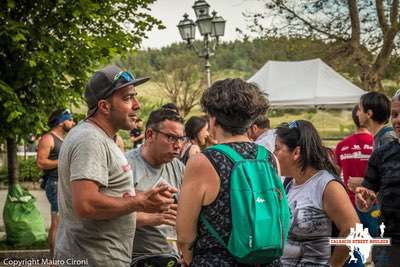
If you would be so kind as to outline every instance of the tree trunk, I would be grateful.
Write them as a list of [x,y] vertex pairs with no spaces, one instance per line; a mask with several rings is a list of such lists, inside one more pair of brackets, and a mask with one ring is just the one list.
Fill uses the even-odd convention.
[[17,158],[17,149],[16,138],[8,138],[6,139],[7,145],[7,157],[8,177],[8,185],[10,191],[12,185],[18,183],[18,179]]
[[382,91],[383,89],[382,80],[381,76],[375,71],[371,70],[365,73],[361,73],[360,76],[361,81],[363,89],[369,91]]

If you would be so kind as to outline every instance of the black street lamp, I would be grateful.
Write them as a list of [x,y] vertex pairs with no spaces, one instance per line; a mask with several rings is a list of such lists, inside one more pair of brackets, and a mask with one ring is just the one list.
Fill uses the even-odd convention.
[[[211,78],[209,58],[214,55],[216,47],[219,42],[219,38],[224,35],[226,21],[221,16],[217,16],[217,12],[213,11],[211,17],[209,14],[209,9],[210,5],[204,0],[196,0],[193,6],[197,20],[193,22],[186,13],[183,15],[184,19],[180,21],[177,26],[183,40],[186,41],[189,47],[193,48],[198,56],[205,59],[205,67],[207,78],[207,83],[209,87],[211,84]],[[200,49],[194,45],[196,25],[202,37],[204,46]]]

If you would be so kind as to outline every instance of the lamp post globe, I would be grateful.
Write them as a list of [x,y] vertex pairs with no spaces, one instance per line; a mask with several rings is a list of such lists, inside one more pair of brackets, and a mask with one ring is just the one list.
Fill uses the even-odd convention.
[[[209,11],[210,5],[204,0],[195,0],[193,7],[196,18],[194,23],[185,12],[184,17],[177,25],[182,39],[194,50],[199,57],[205,59],[205,69],[208,88],[211,84],[211,75],[209,58],[214,55],[217,46],[219,42],[219,38],[224,35],[226,21],[221,16],[217,16],[217,12],[213,11],[210,17]],[[196,27],[197,27],[203,39],[203,47],[199,48],[194,44]]]

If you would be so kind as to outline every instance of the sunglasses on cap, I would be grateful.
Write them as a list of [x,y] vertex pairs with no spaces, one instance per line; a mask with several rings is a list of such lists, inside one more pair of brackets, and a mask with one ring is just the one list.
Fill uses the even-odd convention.
[[[102,99],[106,99],[116,90],[112,90],[117,87],[119,82],[123,81],[125,83],[135,80],[135,76],[131,73],[127,71],[121,71],[115,75],[113,79],[113,81],[111,85],[110,90],[107,91],[105,95],[100,98]],[[97,106],[96,109],[97,111]]]
[[135,76],[131,73],[127,71],[122,71],[118,73],[114,76],[114,77],[112,85],[112,89],[122,78],[123,81],[128,82],[135,80]]

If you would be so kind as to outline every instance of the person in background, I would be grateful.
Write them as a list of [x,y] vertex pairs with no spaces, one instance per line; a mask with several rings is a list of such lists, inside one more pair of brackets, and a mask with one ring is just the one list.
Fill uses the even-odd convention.
[[189,140],[183,148],[180,156],[180,160],[185,164],[186,164],[189,158],[194,155],[198,153],[207,146],[207,139],[209,135],[208,128],[208,122],[205,118],[196,116],[192,116],[185,124],[185,135]]
[[361,96],[359,104],[359,108],[357,114],[361,126],[366,128],[373,134],[374,138],[373,149],[375,149],[398,138],[395,133],[392,127],[385,125],[389,122],[390,116],[390,101],[387,96],[381,93],[377,92],[370,92]]
[[[355,188],[361,185],[365,172],[369,158],[372,152],[373,137],[367,128],[361,126],[357,115],[359,106],[357,104],[352,111],[352,118],[356,128],[355,132],[338,143],[335,150],[335,158],[338,165],[341,169],[344,185],[346,186],[347,192],[354,207],[355,205]],[[368,228],[372,236],[377,236],[377,231],[379,222],[378,218],[374,217],[373,212],[362,212],[356,207],[356,211],[360,220],[364,227]],[[351,267],[355,264],[348,262],[345,266]],[[369,256],[367,263],[371,261]]]
[[143,122],[139,117],[136,121],[135,127],[130,131],[130,139],[133,145],[133,148],[136,148],[142,144],[145,137],[143,131]]
[[270,128],[270,122],[268,118],[264,115],[260,115],[260,116],[256,118],[256,119],[249,129],[248,132],[249,137],[257,144],[262,145],[268,149],[269,151],[274,152],[275,148],[275,141],[276,137],[275,130]]
[[[373,137],[366,127],[361,126],[357,114],[359,108],[357,104],[352,111],[352,118],[356,128],[355,132],[338,143],[335,150],[335,155],[336,161],[342,172],[344,184],[347,186],[347,190],[350,198],[354,206],[355,196],[355,188],[362,184],[362,178],[355,180],[358,177],[363,177],[367,166],[368,160],[372,152]],[[366,228],[368,225],[367,221],[364,223],[361,214],[359,214],[360,219]]]
[[381,219],[384,225],[384,237],[391,237],[391,246],[374,246],[372,250],[372,259],[376,267],[383,267],[400,266],[400,171],[400,93],[400,89],[392,99],[391,106],[391,120],[393,128],[398,138],[374,150],[368,162],[367,168],[362,185],[356,189],[356,203],[361,211],[366,211],[373,207],[378,200],[381,208]]
[[[208,130],[209,134],[206,139],[206,146],[205,146],[206,148],[214,145],[218,144],[218,142],[215,138],[210,131],[209,132]],[[210,127],[210,119],[209,115],[205,114],[207,115],[203,115],[202,118],[204,118],[207,122]]]
[[[136,191],[146,191],[160,184],[164,183],[179,190],[181,186],[184,166],[177,158],[180,150],[186,140],[184,133],[183,119],[174,111],[170,109],[159,109],[151,112],[146,124],[146,140],[143,145],[126,153],[126,157],[133,170],[133,180]],[[145,261],[149,266],[159,266],[157,262],[162,261],[156,255],[164,254],[177,257],[178,254],[173,243],[170,239],[176,239],[175,225],[176,217],[176,209],[177,205],[173,204],[169,210],[159,213],[151,213],[137,212],[136,216],[137,220],[137,227],[133,244],[133,261],[143,259],[143,256],[156,256],[147,258]],[[165,257],[164,261],[169,263],[170,257]],[[161,266],[167,266],[166,263]]]
[[359,221],[357,215],[344,187],[338,179],[339,173],[337,168],[332,160],[328,149],[324,147],[316,129],[309,121],[299,120],[278,126],[276,131],[277,135],[275,153],[281,167],[282,175],[293,178],[286,186],[287,196],[291,214],[291,225],[289,230],[288,239],[281,261],[282,266],[332,266],[336,267],[343,266],[349,254],[349,250],[345,247],[335,247],[332,255],[329,240],[332,236],[333,222],[340,232],[338,237],[346,237],[349,233],[351,227],[355,227]]
[[41,137],[38,145],[37,154],[37,165],[43,172],[43,188],[45,189],[47,198],[50,203],[51,211],[51,223],[48,235],[48,240],[52,258],[54,255],[54,249],[56,232],[59,221],[57,196],[58,174],[58,160],[61,147],[65,136],[75,124],[71,113],[65,109],[56,109],[50,116],[47,123],[50,128],[50,131]]
[[80,260],[84,265],[100,267],[99,266],[129,267],[132,259],[132,247],[136,225],[135,212],[160,212],[168,209],[174,201],[171,195],[177,191],[167,186],[160,186],[144,192],[134,192],[132,170],[125,157],[115,141],[115,136],[118,130],[132,130],[140,107],[135,87],[147,81],[149,77],[137,78],[131,73],[120,69],[116,66],[108,66],[94,74],[88,82],[85,92],[85,97],[88,107],[87,118],[72,130],[67,136],[60,151],[59,162],[59,192],[60,222],[57,232],[55,251],[55,259],[69,263],[68,259]]
[[37,148],[38,142],[37,136],[34,134],[30,133],[28,136],[27,145],[27,152],[37,152]]
[[[392,127],[386,125],[390,118],[391,107],[390,106],[390,101],[386,95],[378,92],[370,92],[361,96],[357,115],[361,126],[366,128],[371,132],[374,137],[373,146],[373,150],[374,150],[385,144],[397,139],[396,135]],[[366,216],[369,220],[369,231],[372,237],[376,237],[378,236],[380,220],[380,214],[379,203],[375,203],[368,212]],[[361,185],[363,179],[362,175],[357,177],[352,177],[350,180],[353,189]]]

